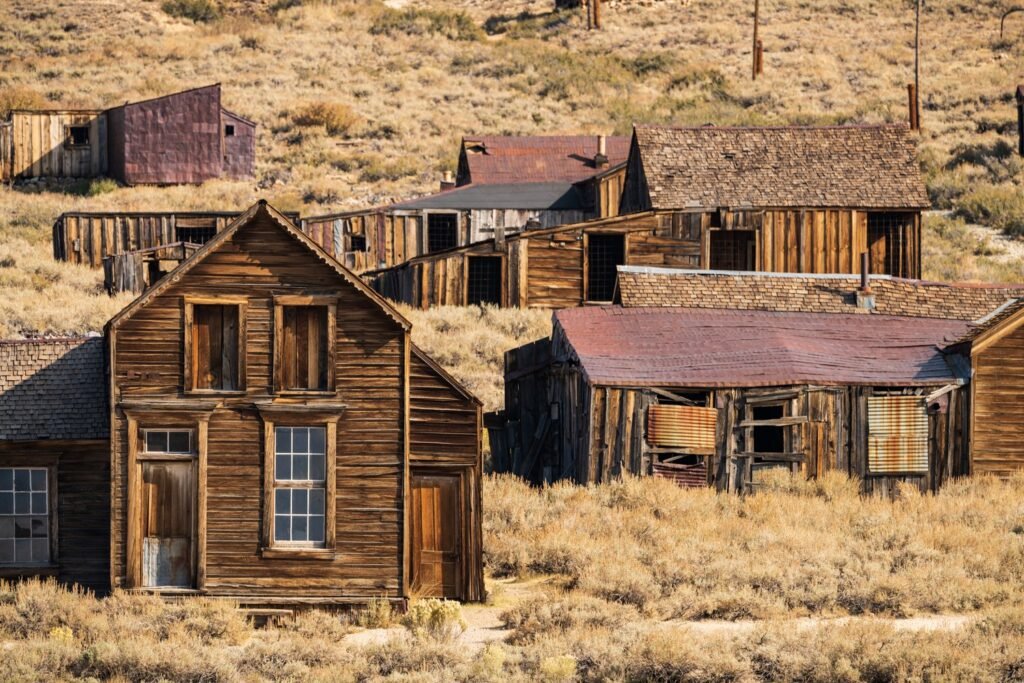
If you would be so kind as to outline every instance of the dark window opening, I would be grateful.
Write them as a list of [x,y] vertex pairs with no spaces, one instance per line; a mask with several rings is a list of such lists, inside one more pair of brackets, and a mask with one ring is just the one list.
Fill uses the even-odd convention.
[[458,218],[457,214],[445,213],[435,213],[427,215],[428,246],[428,252],[435,252],[457,247],[457,238]]
[[328,337],[328,308],[324,306],[284,306],[283,313],[282,366],[281,370],[282,388],[286,390],[328,390],[328,364],[329,360]]
[[756,254],[756,241],[755,232],[751,230],[716,230],[710,233],[710,268],[714,270],[749,271],[755,270]]
[[720,228],[722,225],[721,219],[721,215],[720,211],[715,211],[711,212],[710,216],[710,220],[709,227],[714,228]]
[[908,227],[913,223],[913,215],[901,213],[868,213],[868,247],[870,255],[870,271],[875,274],[904,275],[906,271],[905,256]]
[[587,300],[597,302],[613,301],[617,277],[617,266],[625,264],[625,239],[623,235],[613,235],[592,234],[588,236],[588,281]]
[[367,241],[365,235],[354,235],[350,235],[350,251],[357,252],[367,252]]
[[87,124],[80,126],[68,126],[68,143],[72,146],[88,146],[90,142],[90,128]]
[[467,305],[476,305],[491,304],[497,306],[501,306],[501,259],[497,257],[469,257],[468,264]]
[[191,343],[192,355],[192,389],[201,389],[230,391],[238,389],[239,331],[239,307],[235,305],[197,305],[193,307],[192,339]]
[[215,236],[216,232],[216,228],[212,226],[210,227],[177,227],[175,230],[177,241],[195,244],[204,244]]
[[[786,453],[786,427],[780,426],[755,426],[753,430],[753,453]],[[780,404],[775,405],[756,406],[751,409],[751,419],[757,421],[782,419],[785,415],[785,407]]]
[[232,124],[225,124],[225,137],[233,137],[235,134],[235,126]]

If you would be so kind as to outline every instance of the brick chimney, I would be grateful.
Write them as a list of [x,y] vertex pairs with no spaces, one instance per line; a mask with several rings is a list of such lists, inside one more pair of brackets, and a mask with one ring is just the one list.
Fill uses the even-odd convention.
[[604,135],[597,135],[597,152],[594,158],[594,167],[600,169],[607,168],[609,165],[609,160],[607,154],[607,137]]
[[442,178],[440,182],[440,190],[443,191],[453,189],[455,186],[455,181],[453,175],[451,171],[445,171]]

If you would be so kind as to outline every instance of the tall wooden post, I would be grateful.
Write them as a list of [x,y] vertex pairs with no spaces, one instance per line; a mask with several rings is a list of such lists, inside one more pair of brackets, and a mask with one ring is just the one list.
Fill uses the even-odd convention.
[[924,0],[915,0],[915,49],[913,102],[912,107],[913,111],[911,129],[918,130],[920,126],[919,114],[920,110],[920,19],[921,6]]
[[915,84],[911,83],[907,85],[908,97],[909,123],[911,130],[919,130],[919,113],[917,108],[918,104],[916,88]]
[[1018,117],[1018,127],[1019,147],[1018,149],[1020,156],[1024,157],[1024,85],[1019,85],[1016,94]]
[[601,0],[590,0],[593,4],[593,24],[595,29],[599,30],[602,28],[601,7]]
[[753,37],[752,60],[752,80],[756,80],[757,76],[759,72],[758,67],[759,24],[759,0],[755,0],[754,5],[754,20]]

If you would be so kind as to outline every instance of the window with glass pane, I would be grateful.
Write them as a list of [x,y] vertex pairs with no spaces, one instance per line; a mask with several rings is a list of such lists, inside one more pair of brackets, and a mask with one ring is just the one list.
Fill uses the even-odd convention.
[[147,429],[144,433],[146,453],[183,454],[188,454],[192,453],[191,444],[191,430],[169,430]]
[[48,470],[44,468],[0,468],[0,564],[45,564],[50,562],[50,542],[49,535],[50,521],[48,491]]
[[322,427],[285,427],[277,426],[275,433],[274,543],[308,545],[315,546],[324,544],[325,536],[326,446],[326,429]]

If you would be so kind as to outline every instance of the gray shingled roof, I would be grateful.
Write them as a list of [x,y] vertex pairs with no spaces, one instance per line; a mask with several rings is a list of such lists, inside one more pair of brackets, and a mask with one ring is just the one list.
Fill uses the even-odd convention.
[[104,364],[104,343],[101,337],[84,338],[0,341],[0,440],[83,439],[108,438],[109,422]]
[[717,127],[681,128],[639,125],[634,130],[653,209],[769,207],[915,209],[930,206],[916,158],[915,142],[906,126],[761,127],[739,128]]
[[458,210],[487,209],[550,210],[581,210],[585,208],[583,198],[576,186],[567,182],[546,182],[544,183],[520,183],[510,184],[468,185],[422,197],[397,203],[388,208],[395,209],[454,209]]

